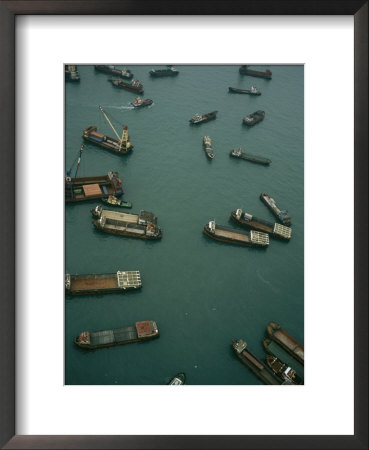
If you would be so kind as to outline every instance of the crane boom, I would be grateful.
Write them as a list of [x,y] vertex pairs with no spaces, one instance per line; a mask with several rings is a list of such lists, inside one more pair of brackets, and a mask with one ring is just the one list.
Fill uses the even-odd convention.
[[99,106],[99,108],[105,118],[113,130],[115,134],[120,142],[121,144],[122,139],[119,135],[109,119],[105,112],[101,106]]

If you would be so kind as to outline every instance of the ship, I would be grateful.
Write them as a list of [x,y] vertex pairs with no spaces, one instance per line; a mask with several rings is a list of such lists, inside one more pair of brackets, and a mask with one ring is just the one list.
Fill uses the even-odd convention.
[[94,224],[95,228],[103,232],[116,235],[150,240],[162,238],[162,230],[157,224],[157,218],[153,213],[141,210],[139,214],[133,214],[105,209],[99,204],[96,208],[91,211],[95,219],[92,223]]
[[124,155],[132,151],[133,147],[130,141],[130,138],[128,134],[128,127],[124,125],[122,136],[119,135],[114,127],[111,122],[106,113],[100,105],[99,109],[110,126],[116,135],[117,139],[109,137],[103,134],[98,132],[96,126],[90,126],[85,129],[82,136],[84,140],[111,152],[115,154]]
[[65,290],[68,295],[92,295],[114,293],[121,293],[130,290],[136,290],[142,287],[140,272],[136,270],[134,271],[123,271],[119,270],[115,273],[101,274],[77,274],[73,275],[69,274],[65,274]]
[[270,355],[276,358],[280,361],[283,361],[283,363],[294,369],[303,382],[304,378],[304,366],[300,363],[278,344],[274,341],[269,338],[263,338],[263,345],[266,352]]
[[256,86],[250,86],[252,87],[248,90],[241,89],[230,87],[229,88],[229,92],[243,94],[254,95],[258,96],[262,94],[261,93],[257,88]]
[[280,378],[284,381],[288,381],[295,385],[299,385],[303,384],[303,380],[299,376],[294,369],[283,363],[274,356],[268,355],[266,357],[266,361],[269,368]]
[[271,385],[282,385],[282,380],[274,375],[248,348],[247,344],[244,340],[240,339],[238,340],[232,340],[232,347],[235,353],[242,363],[248,367],[264,384]]
[[80,333],[74,341],[77,346],[88,349],[94,349],[114,346],[143,341],[159,337],[159,332],[155,321],[142,321],[140,322],[136,322],[134,326],[127,326],[115,329],[91,332],[87,331]]
[[168,68],[166,69],[153,69],[149,71],[150,76],[155,77],[171,77],[176,76],[180,73],[179,72],[176,68],[172,66],[168,66]]
[[107,81],[110,81],[113,85],[113,86],[124,89],[130,91],[135,92],[139,94],[143,94],[144,92],[143,86],[141,82],[139,80],[133,79],[131,83],[125,82],[119,79],[110,79]]
[[204,150],[208,158],[212,160],[214,157],[214,153],[211,146],[211,138],[208,136],[204,136],[203,139],[203,144]]
[[139,97],[137,97],[134,101],[129,104],[135,108],[140,108],[145,106],[149,106],[153,104],[153,100],[149,99],[144,99],[144,100]]
[[208,122],[208,121],[216,119],[216,115],[218,111],[213,111],[213,112],[206,114],[202,115],[198,113],[197,113],[189,120],[190,124],[194,124],[196,125],[202,123]]
[[101,201],[111,206],[118,207],[128,208],[132,208],[132,203],[128,201],[119,200],[116,196],[112,195],[109,195],[109,197],[102,198]]
[[243,119],[243,123],[248,126],[252,126],[260,122],[264,119],[265,115],[265,112],[260,110],[257,111],[248,115]]
[[237,158],[264,165],[270,165],[272,161],[270,159],[263,157],[243,152],[241,148],[233,148],[230,152],[230,156]]
[[263,202],[271,211],[274,215],[282,224],[287,226],[291,226],[291,218],[286,210],[280,210],[277,206],[275,200],[265,193],[261,193],[260,198]]
[[65,81],[80,81],[80,76],[78,71],[77,70],[77,66],[75,65],[65,65]]
[[109,195],[113,195],[117,197],[121,196],[123,193],[123,187],[121,179],[119,177],[118,172],[110,172],[105,176],[71,178],[67,176],[65,179],[65,202],[70,203],[101,199]]
[[263,78],[270,80],[272,77],[272,73],[271,71],[267,69],[266,71],[258,71],[251,69],[247,68],[250,66],[248,65],[242,65],[239,70],[239,73],[243,75],[247,75],[256,77]]
[[184,373],[179,373],[173,377],[168,384],[169,385],[181,385],[185,384],[185,382],[186,378]]
[[115,68],[115,66],[111,65],[95,65],[95,70],[109,74],[118,76],[127,79],[131,79],[133,76],[132,72],[124,67],[122,70]]
[[231,218],[234,222],[243,227],[254,230],[262,232],[267,233],[272,237],[277,238],[283,240],[290,240],[292,232],[292,229],[278,223],[272,223],[256,217],[243,211],[239,208],[231,213]]
[[243,230],[239,230],[226,226],[216,225],[214,219],[204,226],[203,232],[211,238],[219,241],[243,246],[264,248],[269,245],[269,234],[251,230],[250,232]]
[[280,326],[280,325],[274,322],[269,322],[267,326],[267,332],[270,339],[274,341],[278,344],[298,361],[299,363],[304,364],[304,346],[291,336],[284,330]]

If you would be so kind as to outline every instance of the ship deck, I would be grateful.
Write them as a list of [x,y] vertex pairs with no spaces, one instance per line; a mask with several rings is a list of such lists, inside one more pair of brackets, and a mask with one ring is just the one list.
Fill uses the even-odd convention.
[[71,284],[71,290],[80,290],[111,289],[118,288],[117,278],[115,274],[108,278],[81,278],[73,279],[72,277]]
[[107,345],[117,343],[127,342],[138,339],[137,331],[135,326],[130,326],[126,327],[120,328],[119,329],[99,331],[90,333],[91,346],[96,346]]
[[107,219],[124,222],[127,223],[132,223],[137,224],[138,220],[138,215],[136,214],[131,214],[117,211],[105,210],[103,209],[101,216],[106,217],[106,220]]
[[104,228],[104,230],[113,230],[125,232],[126,231],[130,233],[140,235],[144,235],[145,233],[145,228],[142,226],[138,225],[134,227],[128,225],[131,225],[128,223],[123,223],[119,225],[110,223],[105,223]]
[[[257,221],[250,221],[249,223],[254,226],[259,230],[261,230],[267,233],[273,233],[273,228],[272,226],[268,226]],[[245,223],[247,223],[246,221]]]
[[247,243],[251,242],[250,241],[249,236],[248,234],[244,234],[236,230],[234,232],[232,231],[216,228],[214,232],[215,236],[222,238],[230,239],[234,239]]

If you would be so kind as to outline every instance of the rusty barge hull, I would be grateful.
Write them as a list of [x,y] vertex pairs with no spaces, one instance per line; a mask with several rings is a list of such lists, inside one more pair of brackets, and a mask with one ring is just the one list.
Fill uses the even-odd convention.
[[275,341],[279,345],[299,362],[304,366],[304,346],[302,345],[295,339],[284,330],[280,326],[280,325],[274,322],[270,322],[267,326],[267,332],[271,340]]
[[98,274],[74,275],[66,274],[66,278],[65,282],[66,286],[66,293],[70,295],[93,295],[115,293],[123,293],[130,290],[136,290],[142,287],[141,279],[139,271],[118,271],[117,273],[105,274]]

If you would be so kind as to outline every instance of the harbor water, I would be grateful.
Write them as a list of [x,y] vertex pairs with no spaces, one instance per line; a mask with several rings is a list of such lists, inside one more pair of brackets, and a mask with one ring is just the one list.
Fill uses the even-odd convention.
[[[134,93],[114,87],[109,81],[110,76],[96,71],[92,65],[77,65],[81,82],[67,82],[65,86],[65,171],[72,167],[83,142],[82,133],[87,126],[96,125],[99,132],[115,138],[114,133],[98,109],[101,104],[119,134],[126,124],[134,150],[128,155],[116,155],[86,142],[77,176],[99,176],[117,170],[126,191],[121,199],[132,202],[133,208],[124,212],[152,211],[164,233],[161,240],[149,241],[105,234],[94,229],[90,210],[97,205],[98,201],[67,204],[65,208],[65,272],[71,274],[112,273],[118,270],[140,270],[143,287],[140,291],[96,296],[65,297],[65,384],[77,385],[163,385],[179,372],[186,373],[186,383],[194,385],[256,385],[262,382],[232,354],[232,339],[244,339],[252,352],[265,362],[263,343],[268,322],[276,322],[303,345],[304,338],[304,70],[302,65],[258,66],[259,70],[272,69],[272,80],[240,75],[236,65],[176,66],[180,73],[175,77],[151,78],[149,72],[153,66],[126,66],[144,86],[142,98],[154,100],[152,106],[134,109],[129,104],[137,97]],[[202,233],[204,225],[212,219],[219,224],[238,228],[230,219],[231,212],[239,208],[257,217],[274,223],[276,219],[259,198],[262,191],[273,197],[280,208],[287,210],[292,219],[292,239],[288,242],[271,239],[268,249],[249,248],[215,241]],[[160,334],[159,339],[91,351],[79,348],[74,343],[75,337],[84,330],[96,331],[128,326],[143,320],[156,320]],[[230,157],[230,149],[240,146],[245,152],[272,159],[269,167]],[[217,119],[195,126],[189,125],[189,119],[197,112],[203,114],[218,110]],[[265,110],[265,120],[252,127],[243,126],[241,119],[257,110]],[[228,86],[248,89],[255,84],[263,95],[257,96],[228,93]],[[201,144],[205,135],[211,136],[214,159],[208,160]]]

